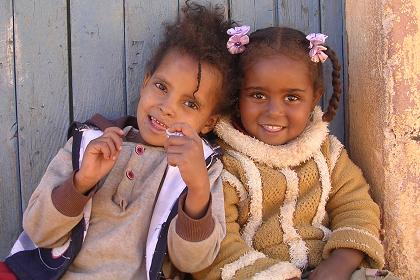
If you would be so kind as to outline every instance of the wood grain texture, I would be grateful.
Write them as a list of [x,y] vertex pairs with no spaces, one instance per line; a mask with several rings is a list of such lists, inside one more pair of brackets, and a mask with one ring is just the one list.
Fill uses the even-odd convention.
[[125,0],[126,7],[125,12],[126,56],[126,69],[127,99],[127,110],[128,114],[135,115],[139,96],[139,89],[142,84],[146,66],[154,51],[157,47],[162,37],[163,28],[162,23],[175,21],[178,14],[178,1],[170,0],[143,1],[133,0]]
[[29,198],[52,158],[63,145],[66,138],[66,131],[69,125],[68,70],[66,20],[66,1],[32,0],[14,0],[15,18],[15,37],[16,85],[19,145],[19,161],[21,178],[22,204],[25,209]]
[[13,12],[12,1],[7,0],[0,2],[0,92],[1,96],[0,109],[0,129],[2,132],[0,135],[0,200],[0,219],[1,223],[0,230],[0,259],[3,259],[8,253],[14,240],[16,239],[21,229],[21,209],[20,186],[18,168],[18,151],[15,90],[14,65],[13,28]]
[[305,33],[320,32],[320,20],[319,1],[309,0],[278,0],[278,17],[280,26],[287,26],[295,28],[300,30]]
[[79,0],[73,0],[70,7],[71,25],[72,82],[74,119],[83,121],[89,118],[95,113],[100,113],[110,118],[120,117],[126,114],[125,72],[124,33],[124,12],[123,1],[115,0],[93,0],[89,1]]
[[[344,58],[343,41],[344,43],[343,14],[344,4],[342,0],[339,1],[335,0],[321,0],[321,32],[329,36],[326,42],[336,53],[342,67],[341,76],[341,81],[343,90],[336,116],[330,124],[329,128],[332,133],[337,136],[339,140],[345,143],[345,111],[346,88],[344,84],[344,71],[345,67]],[[324,78],[326,91],[322,100],[324,111],[327,108],[329,100],[332,95],[331,75],[332,71],[332,66],[331,61],[328,60],[324,65]]]
[[277,11],[275,10],[276,4],[276,0],[257,0],[259,1],[251,0],[230,0],[230,10],[231,18],[236,21],[241,25],[249,25],[252,31],[262,28],[276,25],[277,17]]

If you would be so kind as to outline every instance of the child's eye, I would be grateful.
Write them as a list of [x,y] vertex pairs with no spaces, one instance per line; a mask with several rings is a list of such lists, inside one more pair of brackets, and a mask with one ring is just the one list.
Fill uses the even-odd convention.
[[261,93],[256,93],[252,94],[252,98],[253,96],[256,100],[257,99],[261,100],[266,99],[265,95]]
[[195,101],[188,100],[184,102],[184,106],[185,105],[190,108],[196,110],[198,110],[199,107],[198,107],[197,103],[193,102]]
[[155,83],[156,88],[157,88],[162,91],[166,92],[167,90],[166,86],[161,83]]
[[289,95],[285,97],[286,101],[291,102],[297,101],[300,99],[296,96],[292,95]]

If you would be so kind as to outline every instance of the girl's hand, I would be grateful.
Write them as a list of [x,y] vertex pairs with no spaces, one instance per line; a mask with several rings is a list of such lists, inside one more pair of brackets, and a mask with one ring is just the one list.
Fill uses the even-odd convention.
[[202,217],[206,211],[210,196],[210,185],[206,166],[204,156],[202,141],[198,134],[188,125],[184,123],[176,123],[168,128],[168,132],[182,132],[183,136],[169,136],[165,144],[165,148],[167,153],[167,160],[169,165],[176,166],[179,168],[182,177],[188,188],[188,192],[185,203],[185,212],[192,218],[196,219]]
[[80,168],[76,173],[74,179],[74,185],[81,193],[85,193],[94,187],[100,179],[102,179],[113,167],[120,152],[122,144],[122,137],[124,136],[124,132],[120,129],[116,127],[110,127],[105,130],[103,135],[91,141],[88,145],[84,153]]
[[363,253],[357,250],[344,248],[340,248],[333,251],[329,258],[321,262],[321,264],[315,268],[309,276],[308,280],[339,280],[350,279],[353,272],[357,269],[361,262],[363,258]]

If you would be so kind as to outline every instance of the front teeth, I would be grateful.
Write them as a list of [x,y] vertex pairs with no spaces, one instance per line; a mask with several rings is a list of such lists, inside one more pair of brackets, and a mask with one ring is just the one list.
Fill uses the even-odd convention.
[[281,130],[285,127],[280,126],[264,125],[263,127],[268,130],[274,132],[276,132]]
[[167,126],[166,125],[160,122],[155,118],[151,116],[150,115],[151,120],[161,126],[165,128],[166,130]]

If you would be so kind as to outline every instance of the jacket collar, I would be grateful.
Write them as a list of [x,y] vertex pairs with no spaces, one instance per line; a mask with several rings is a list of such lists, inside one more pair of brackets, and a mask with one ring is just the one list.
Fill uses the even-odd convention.
[[320,150],[321,146],[329,131],[327,122],[322,121],[322,111],[318,105],[314,110],[314,114],[312,119],[304,130],[302,134],[287,144],[275,146],[267,144],[244,133],[234,128],[229,119],[225,118],[221,119],[217,124],[215,128],[216,134],[227,144],[233,149],[238,151],[256,161],[267,165],[271,167],[279,168],[296,166],[310,159],[316,152]]

